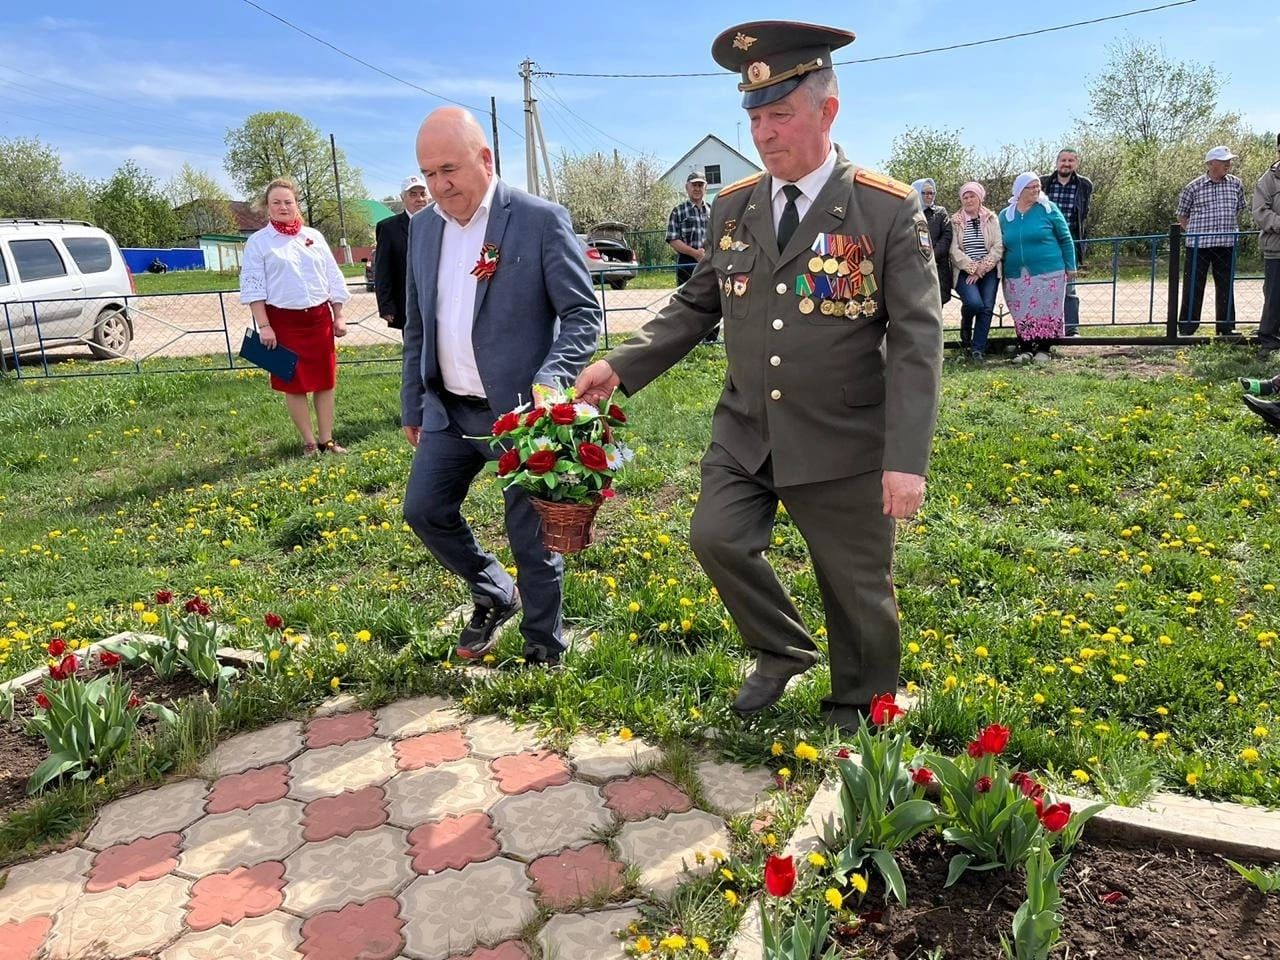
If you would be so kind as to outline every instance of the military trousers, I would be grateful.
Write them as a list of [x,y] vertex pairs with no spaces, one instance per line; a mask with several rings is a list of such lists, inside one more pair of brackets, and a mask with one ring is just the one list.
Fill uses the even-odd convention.
[[766,556],[780,501],[806,541],[824,606],[832,693],[822,702],[826,721],[852,727],[875,695],[897,691],[900,661],[899,619],[892,579],[895,521],[884,514],[881,471],[815,483],[779,487],[774,484],[770,460],[756,472],[747,471],[724,447],[714,443],[701,461],[701,492],[691,523],[691,546],[757,660],[756,669],[768,676],[790,676],[806,670],[820,659],[820,650]]

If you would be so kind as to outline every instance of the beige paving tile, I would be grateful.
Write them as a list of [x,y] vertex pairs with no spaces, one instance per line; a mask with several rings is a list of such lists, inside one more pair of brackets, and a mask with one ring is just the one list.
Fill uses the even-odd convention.
[[409,857],[405,831],[386,826],[352,836],[304,846],[285,860],[284,909],[307,916],[326,910],[335,910],[350,902],[365,902],[379,896],[391,896],[415,876]]
[[399,701],[385,706],[377,711],[377,732],[381,737],[402,738],[436,731],[460,725],[463,721],[462,715],[456,710],[454,702],[447,698],[427,696]]
[[178,872],[193,877],[228,870],[238,866],[252,866],[267,860],[282,860],[303,843],[302,828],[303,804],[295,800],[284,799],[242,810],[204,817],[185,832],[183,851],[180,855]]
[[314,712],[314,717],[325,717],[343,713],[352,712],[360,708],[358,700],[354,695],[344,693],[332,698],[327,699],[317,706]]
[[587,779],[601,781],[630,774],[635,768],[659,762],[662,758],[662,752],[660,748],[637,738],[624,741],[615,736],[601,740],[594,736],[584,735],[575,739],[569,746],[569,757],[579,775]]
[[[666,897],[688,874],[705,874],[715,865],[711,853],[716,850],[726,853],[730,850],[730,839],[724,822],[720,817],[701,811],[692,811],[625,824],[616,839],[620,860],[640,869],[639,886],[660,896]],[[703,862],[698,864],[698,854],[702,854]]]
[[503,857],[466,866],[462,871],[448,870],[434,876],[420,877],[401,894],[402,914],[408,921],[402,931],[406,939],[405,954],[416,960],[440,960],[467,952],[478,944],[491,945],[519,936],[521,929],[538,915],[538,909],[522,865]]
[[553,916],[538,934],[538,942],[546,956],[562,960],[623,960],[629,956],[624,950],[625,940],[621,938],[630,924],[641,919],[641,912],[633,907],[583,914],[562,914]]
[[392,743],[375,737],[339,745],[304,751],[291,762],[290,796],[307,801],[383,783],[397,772]]
[[154,881],[142,882],[127,888],[115,888],[106,892],[82,896],[57,913],[47,947],[49,960],[80,960],[85,957],[104,955],[129,957],[154,950],[182,933],[190,883],[173,876],[166,876]]
[[302,956],[296,948],[300,941],[301,920],[276,911],[259,918],[246,920],[232,927],[218,926],[206,931],[185,936],[158,954],[161,960],[302,960]]
[[535,749],[540,743],[535,726],[529,725],[519,728],[505,720],[494,717],[486,717],[469,722],[465,729],[465,735],[470,742],[473,755],[488,759],[494,759],[501,756],[519,753],[525,750]]
[[572,782],[563,785],[503,798],[493,805],[491,812],[503,850],[524,859],[530,859],[587,843],[596,838],[596,832],[610,826],[614,820],[613,814],[605,806],[598,789],[586,783]]
[[203,816],[209,786],[202,780],[184,780],[117,800],[103,807],[94,826],[84,840],[86,846],[99,850],[116,843],[126,843],[144,837],[156,836],[163,833],[181,831]]
[[715,811],[728,816],[750,813],[770,799],[769,789],[774,783],[771,773],[766,769],[760,767],[749,770],[737,764],[707,760],[697,765],[696,771],[701,783],[704,795]]
[[251,768],[290,760],[302,750],[302,723],[295,721],[286,721],[257,730],[235,736],[219,745],[211,756],[207,758],[201,768],[203,775],[212,777],[242,772]]
[[84,849],[75,848],[70,850],[9,868],[4,886],[0,890],[0,923],[12,920],[21,921],[40,915],[53,915],[81,894],[94,854]]
[[469,757],[457,761],[400,773],[384,786],[389,803],[390,822],[409,829],[445,815],[488,810],[501,795],[485,761]]

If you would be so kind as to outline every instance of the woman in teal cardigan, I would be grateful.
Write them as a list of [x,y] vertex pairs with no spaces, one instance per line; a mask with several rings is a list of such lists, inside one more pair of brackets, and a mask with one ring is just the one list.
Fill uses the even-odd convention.
[[1005,302],[1012,316],[1019,343],[1017,362],[1047,362],[1051,359],[1049,342],[1064,336],[1064,305],[1067,282],[1076,276],[1075,248],[1065,219],[1059,207],[1042,195],[1038,173],[1024,172],[1016,178],[1009,204],[999,218],[1004,245],[1003,268]]

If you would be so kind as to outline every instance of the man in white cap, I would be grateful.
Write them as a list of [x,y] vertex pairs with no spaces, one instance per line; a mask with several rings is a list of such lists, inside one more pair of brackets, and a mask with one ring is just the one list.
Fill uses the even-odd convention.
[[1208,272],[1212,270],[1215,289],[1215,320],[1218,335],[1229,335],[1235,332],[1235,313],[1232,292],[1235,251],[1239,228],[1239,214],[1247,208],[1242,181],[1230,173],[1231,163],[1235,156],[1226,146],[1217,146],[1205,153],[1206,172],[1186,185],[1179,196],[1176,217],[1186,236],[1185,264],[1183,275],[1183,293],[1179,314],[1179,330],[1182,335],[1191,335],[1198,329]]
[[428,205],[429,199],[425,179],[419,174],[413,174],[402,181],[400,194],[404,212],[380,221],[376,226],[375,287],[379,314],[391,328],[403,330],[405,322],[405,297],[409,220]]

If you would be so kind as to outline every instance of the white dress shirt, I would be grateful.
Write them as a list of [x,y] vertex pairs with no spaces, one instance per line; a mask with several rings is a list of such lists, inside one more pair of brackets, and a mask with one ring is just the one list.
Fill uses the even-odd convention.
[[307,309],[329,301],[345,303],[350,297],[345,280],[323,235],[316,229],[304,226],[295,236],[285,235],[269,224],[249,237],[241,259],[240,302],[244,304],[265,301],[275,307],[297,310]]
[[[794,182],[801,191],[801,195],[795,201],[800,220],[804,218],[808,210],[833,173],[836,160],[836,150],[832,147],[822,165]],[[775,176],[772,180],[772,211],[775,234],[787,200],[782,188],[793,181],[778,180]]]
[[436,309],[436,342],[438,362],[444,387],[451,393],[464,396],[484,397],[486,392],[478,371],[472,338],[475,299],[479,280],[470,273],[481,255],[497,181],[496,175],[491,177],[488,188],[479,206],[468,223],[463,226],[437,203],[433,208],[445,222],[441,242],[438,267]]

